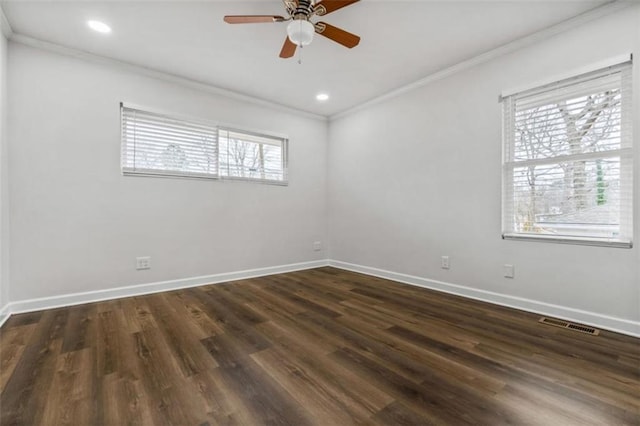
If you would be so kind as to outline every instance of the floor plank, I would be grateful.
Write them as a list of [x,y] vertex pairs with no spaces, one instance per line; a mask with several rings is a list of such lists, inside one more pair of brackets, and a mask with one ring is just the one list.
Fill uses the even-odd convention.
[[595,337],[539,324],[537,315],[328,267],[13,316],[0,329],[0,425],[332,425],[462,425],[466,424],[567,425],[640,425],[640,339],[604,331]]

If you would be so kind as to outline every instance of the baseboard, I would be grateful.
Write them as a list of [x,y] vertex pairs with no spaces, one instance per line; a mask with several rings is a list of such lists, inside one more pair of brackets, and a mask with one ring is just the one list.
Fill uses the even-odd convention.
[[224,273],[123,287],[11,302],[0,309],[0,326],[13,314],[63,307],[155,293],[224,282],[328,266],[365,274],[486,302],[576,322],[640,338],[640,322],[633,321],[601,314],[488,291],[381,269],[334,260],[313,261]]
[[328,260],[329,266],[404,283],[486,302],[494,304],[581,323],[635,337],[640,337],[640,322],[633,321],[577,309],[519,297],[482,290],[445,282],[355,264],[334,260]]
[[10,308],[9,304],[6,304],[0,308],[0,327],[3,325],[10,316]]
[[327,260],[314,261],[291,264],[210,275],[130,286],[87,292],[68,294],[56,296],[10,302],[0,313],[0,318],[5,318],[15,314],[71,306],[81,304],[149,294],[186,288],[250,278],[315,268],[329,265]]

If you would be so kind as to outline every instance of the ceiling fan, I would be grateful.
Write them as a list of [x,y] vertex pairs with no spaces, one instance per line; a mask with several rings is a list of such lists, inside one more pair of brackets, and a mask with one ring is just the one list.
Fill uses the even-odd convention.
[[311,18],[315,16],[323,16],[359,1],[360,0],[323,0],[316,2],[318,0],[283,0],[288,17],[273,15],[228,15],[224,17],[224,21],[231,24],[289,22],[287,29],[287,36],[279,56],[283,58],[293,57],[298,46],[305,46],[311,43],[315,32],[334,41],[348,48],[352,48],[358,45],[361,37],[324,22],[311,23]]

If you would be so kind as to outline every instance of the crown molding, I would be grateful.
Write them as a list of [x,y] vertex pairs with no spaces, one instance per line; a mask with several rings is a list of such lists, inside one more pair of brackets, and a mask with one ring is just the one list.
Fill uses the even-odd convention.
[[426,76],[418,80],[371,99],[341,112],[329,116],[329,121],[336,120],[412,91],[437,81],[500,57],[572,29],[594,20],[638,4],[635,0],[613,0],[598,7],[524,37],[520,38],[459,63]]
[[2,8],[2,6],[0,3],[0,30],[5,37],[5,38],[10,39],[13,35],[14,33],[12,28],[9,22],[6,17]]
[[13,32],[9,40],[23,45],[83,60],[93,63],[112,67],[118,69],[139,74],[192,89],[264,107],[303,117],[326,122],[328,117],[312,113],[248,95],[219,87],[200,81],[157,70],[132,63],[94,54],[89,52],[38,39],[18,33]]

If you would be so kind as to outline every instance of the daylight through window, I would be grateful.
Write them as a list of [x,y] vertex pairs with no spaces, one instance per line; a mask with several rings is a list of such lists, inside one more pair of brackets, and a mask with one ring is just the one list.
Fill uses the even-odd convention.
[[122,169],[125,174],[151,175],[233,179],[259,181],[270,183],[286,183],[287,139],[235,129],[222,128],[208,123],[179,119],[130,107],[123,105],[121,109],[122,143]]
[[219,165],[221,175],[232,178],[243,178],[279,181],[284,180],[285,160],[283,146],[283,140],[229,129],[220,128],[219,133]]
[[633,180],[631,134],[631,64],[628,62],[528,91],[508,96],[503,99],[504,128],[503,195],[503,237],[508,238],[553,239],[563,242],[612,245],[630,247],[632,235],[632,184]]

